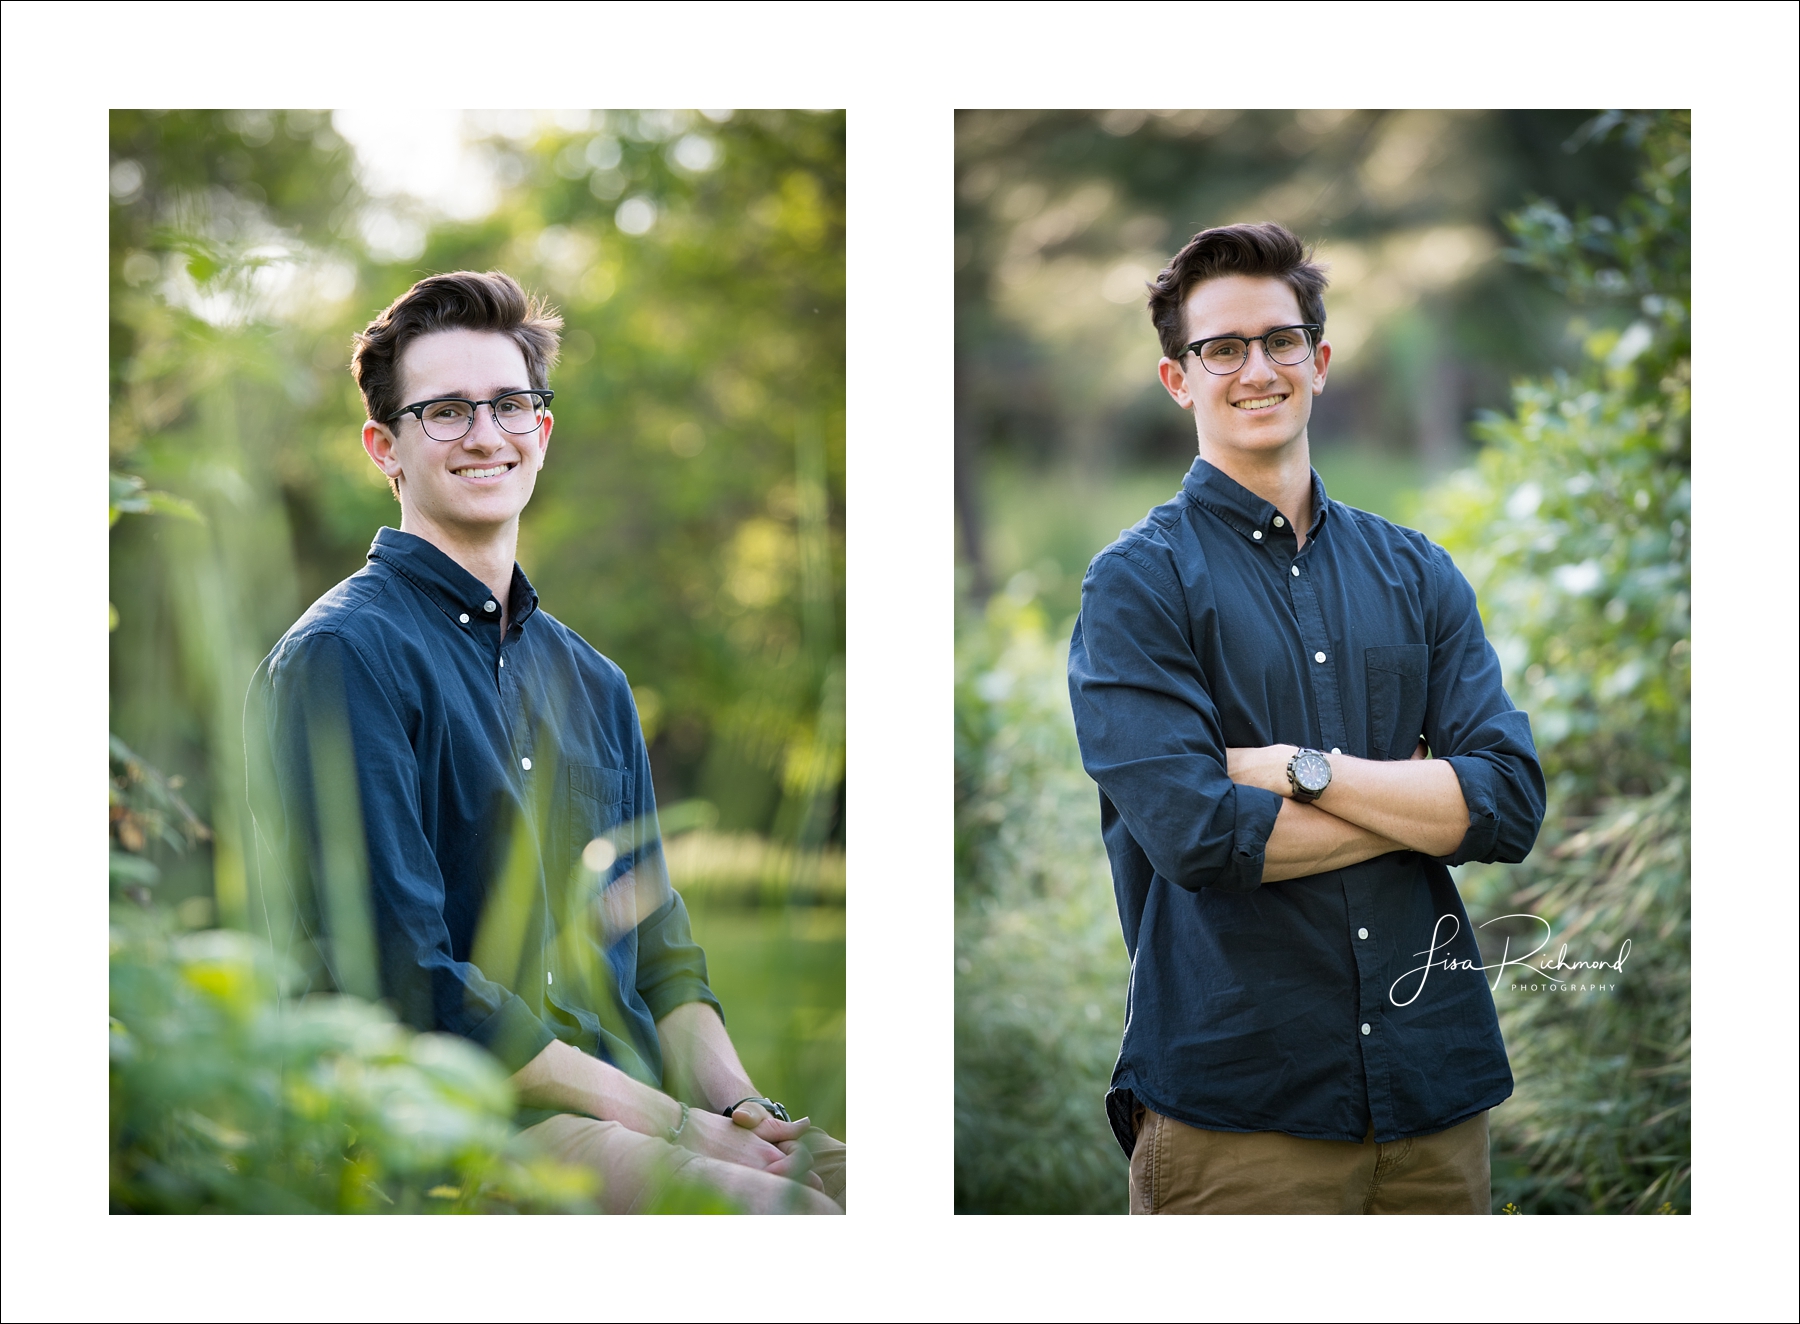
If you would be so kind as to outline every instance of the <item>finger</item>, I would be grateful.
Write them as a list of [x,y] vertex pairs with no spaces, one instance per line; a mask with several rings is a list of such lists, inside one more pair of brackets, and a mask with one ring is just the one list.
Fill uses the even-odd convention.
[[736,1105],[730,1119],[736,1124],[749,1129],[754,1129],[763,1121],[771,1116],[762,1105],[754,1101],[747,1101]]
[[1415,750],[1410,757],[1413,760],[1421,760],[1428,757],[1428,750],[1425,742],[1421,739]]
[[756,1128],[756,1134],[767,1140],[776,1141],[797,1139],[809,1129],[810,1123],[808,1117],[789,1122],[783,1122],[776,1118],[770,1117]]

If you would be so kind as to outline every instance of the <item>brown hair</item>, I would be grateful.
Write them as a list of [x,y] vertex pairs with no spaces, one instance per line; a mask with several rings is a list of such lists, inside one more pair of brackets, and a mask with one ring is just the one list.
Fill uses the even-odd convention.
[[[514,279],[501,272],[460,271],[429,276],[415,283],[354,337],[351,370],[360,390],[370,419],[387,425],[407,401],[401,398],[400,364],[406,346],[421,336],[452,329],[499,332],[507,335],[521,348],[531,387],[548,389],[548,374],[558,355],[562,317],[538,296],[528,296]],[[389,479],[390,487],[398,499],[398,481]]]
[[1184,300],[1196,285],[1217,277],[1233,275],[1276,278],[1285,281],[1296,295],[1303,321],[1324,325],[1326,317],[1322,294],[1328,282],[1324,270],[1312,260],[1312,254],[1293,233],[1275,222],[1256,224],[1236,224],[1207,229],[1194,235],[1149,285],[1148,309],[1166,357],[1179,360],[1187,349]]

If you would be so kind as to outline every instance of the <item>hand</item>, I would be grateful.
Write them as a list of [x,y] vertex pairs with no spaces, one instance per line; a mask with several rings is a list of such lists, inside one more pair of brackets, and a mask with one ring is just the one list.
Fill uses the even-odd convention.
[[678,1143],[698,1153],[758,1170],[775,1172],[784,1176],[793,1165],[792,1157],[773,1143],[713,1112],[694,1107],[690,1109],[687,1125],[677,1139]]
[[1421,738],[1415,750],[1409,757],[1409,761],[1422,760],[1429,757],[1429,753],[1425,741]]
[[[774,1144],[788,1157],[784,1164],[771,1167],[770,1171],[794,1176],[794,1170],[810,1162],[810,1155],[804,1153],[800,1137],[810,1129],[810,1118],[804,1117],[785,1123],[767,1111],[761,1104],[753,1100],[737,1105],[730,1119],[733,1123]],[[803,1178],[807,1184],[822,1191],[823,1185],[816,1173],[806,1171]]]
[[783,1122],[772,1114],[760,1103],[750,1100],[736,1106],[730,1120],[736,1125],[752,1131],[760,1137],[772,1143],[794,1141],[810,1128],[810,1119],[805,1117],[789,1122]]
[[1293,789],[1287,774],[1287,766],[1299,747],[1282,744],[1263,747],[1233,747],[1227,749],[1227,773],[1234,783],[1264,789],[1284,797],[1292,797]]

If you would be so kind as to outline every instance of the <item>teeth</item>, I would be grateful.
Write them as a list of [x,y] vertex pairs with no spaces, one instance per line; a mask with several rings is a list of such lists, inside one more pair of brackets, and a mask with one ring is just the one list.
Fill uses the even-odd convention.
[[1271,408],[1281,403],[1285,397],[1269,397],[1256,400],[1236,403],[1233,407],[1245,411],[1258,411]]
[[472,478],[483,478],[497,476],[506,473],[511,466],[501,465],[495,467],[478,469],[474,468],[459,469],[454,472],[461,476]]

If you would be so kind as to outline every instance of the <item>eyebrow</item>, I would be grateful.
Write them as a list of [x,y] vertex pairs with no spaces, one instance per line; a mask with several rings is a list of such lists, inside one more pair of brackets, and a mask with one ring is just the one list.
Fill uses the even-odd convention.
[[[472,401],[484,398],[464,388],[457,388],[436,394],[422,397],[412,403],[421,403],[449,399],[464,399]],[[494,389],[488,399],[538,389],[530,386],[514,386],[508,385]]]
[[1222,338],[1247,338],[1253,335],[1267,335],[1275,330],[1296,327],[1303,327],[1307,324],[1303,322],[1290,323],[1284,322],[1269,325],[1262,332],[1254,333],[1248,333],[1237,330],[1223,331],[1201,336],[1193,337],[1188,344],[1199,343],[1206,340]]

